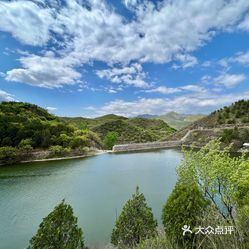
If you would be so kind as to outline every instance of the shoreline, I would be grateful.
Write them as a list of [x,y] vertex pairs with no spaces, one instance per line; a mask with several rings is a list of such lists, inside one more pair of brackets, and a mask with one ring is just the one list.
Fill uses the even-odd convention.
[[94,156],[112,152],[109,150],[98,150],[100,149],[89,152],[88,154],[80,155],[71,156],[59,157],[44,158],[38,159],[23,160],[21,161],[10,163],[2,163],[0,164],[0,168],[6,166],[16,165],[21,164],[30,163],[41,162],[58,161],[64,160],[77,159]]
[[67,160],[74,159],[83,158],[93,156],[99,155],[111,152],[107,150],[97,150],[93,152],[88,154],[82,155],[69,156],[61,157],[48,158],[38,159],[36,159],[28,160],[17,162],[21,164],[26,163],[38,162],[55,161]]

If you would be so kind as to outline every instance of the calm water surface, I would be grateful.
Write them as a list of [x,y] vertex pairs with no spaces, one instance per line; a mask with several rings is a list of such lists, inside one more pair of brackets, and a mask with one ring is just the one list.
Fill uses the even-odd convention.
[[120,214],[123,205],[131,196],[134,192],[137,184],[145,195],[147,201],[159,223],[161,214],[162,206],[172,190],[176,181],[176,167],[180,162],[182,158],[181,152],[177,150],[163,150],[159,151],[121,154],[104,154],[92,157],[81,159],[32,163],[0,168],[0,249],[21,249],[26,247],[30,239],[36,231],[43,218],[63,199],[72,205],[75,214],[78,218],[79,225],[83,228],[86,244],[89,246],[97,246],[107,244],[110,240],[111,232],[115,222],[116,213]]

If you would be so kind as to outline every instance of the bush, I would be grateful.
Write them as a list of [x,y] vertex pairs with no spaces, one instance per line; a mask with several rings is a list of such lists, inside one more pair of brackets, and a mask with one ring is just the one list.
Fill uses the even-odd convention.
[[235,124],[236,123],[235,119],[230,119],[226,122],[229,124]]
[[54,145],[56,146],[51,146],[49,149],[52,155],[58,155],[56,156],[61,155],[66,155],[70,153],[71,152],[71,148],[63,148],[63,147],[59,145]]
[[157,237],[149,239],[147,239],[138,244],[137,249],[173,249],[172,245],[166,237],[162,237],[158,236]]
[[221,135],[220,134],[221,140],[221,141],[227,144],[231,143],[233,139],[239,139],[239,132],[237,127],[233,128],[235,129],[224,129]]
[[19,144],[18,147],[22,152],[27,153],[31,152],[33,150],[33,146],[32,146],[33,144],[32,139],[22,139]]
[[21,154],[18,148],[13,147],[9,146],[3,146],[5,147],[0,147],[0,161],[9,163],[17,162],[18,161],[22,159]]

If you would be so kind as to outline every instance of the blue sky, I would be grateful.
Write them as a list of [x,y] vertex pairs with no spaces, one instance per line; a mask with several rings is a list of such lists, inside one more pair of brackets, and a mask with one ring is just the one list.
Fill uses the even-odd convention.
[[85,0],[24,0],[8,1],[0,0],[0,101],[22,101],[34,103],[48,109],[52,113],[62,116],[82,116],[93,117],[111,113],[127,116],[134,116],[142,114],[163,114],[173,110],[182,113],[207,113],[240,99],[249,97],[249,0],[179,0],[175,1],[167,0],[115,0],[110,1],[96,0],[89,1]]

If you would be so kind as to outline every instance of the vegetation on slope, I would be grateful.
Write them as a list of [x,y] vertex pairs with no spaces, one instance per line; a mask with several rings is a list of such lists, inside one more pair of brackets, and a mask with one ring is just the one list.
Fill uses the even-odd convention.
[[236,125],[242,125],[248,123],[249,123],[249,100],[240,100],[236,102],[229,106],[226,106],[218,110],[213,112],[209,115],[193,123],[190,127],[196,127],[211,128],[219,126]]
[[82,148],[97,147],[101,147],[101,142],[97,135],[91,131],[77,129],[71,125],[68,124],[61,119],[49,113],[44,109],[32,104],[19,102],[2,102],[0,105],[0,162],[9,162],[18,161],[30,157],[30,152],[33,150],[50,150],[52,154],[56,155],[69,154],[73,151],[82,152]]
[[192,144],[194,142],[199,148],[206,144],[213,139],[220,138],[223,143],[223,147],[233,142],[233,148],[235,152],[242,147],[243,143],[249,141],[249,100],[241,100],[234,103],[230,106],[226,106],[195,122],[187,127],[182,129],[178,131],[169,138],[172,139],[180,139],[190,130],[194,130],[188,137],[184,143],[188,145]]
[[212,115],[215,115],[216,119],[216,123],[221,124],[240,124],[249,123],[249,100],[241,100],[234,103],[230,106],[226,106],[223,108],[217,111],[212,113]]
[[68,124],[72,124],[79,128],[80,127],[84,127],[89,129],[98,134],[103,141],[109,132],[115,132],[117,135],[117,143],[123,143],[150,142],[155,141],[162,140],[166,138],[175,131],[175,130],[168,125],[163,121],[154,119],[136,118],[129,118],[118,116],[112,114],[93,119],[77,118],[64,118]]

